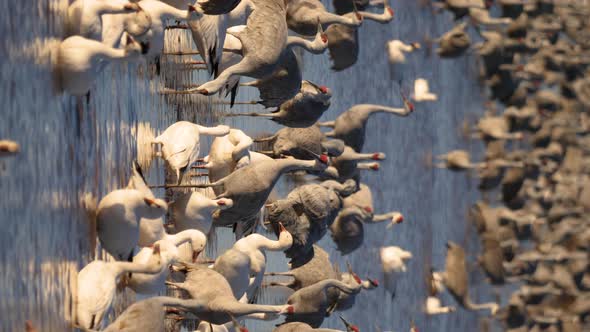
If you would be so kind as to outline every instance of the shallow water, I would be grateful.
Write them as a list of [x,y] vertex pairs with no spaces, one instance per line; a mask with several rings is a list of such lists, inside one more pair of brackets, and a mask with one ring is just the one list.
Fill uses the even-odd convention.
[[[41,331],[66,331],[72,310],[72,293],[76,272],[96,254],[82,202],[89,193],[98,198],[126,184],[131,161],[137,158],[147,170],[150,139],[177,120],[187,120],[209,125],[225,123],[253,134],[278,130],[279,126],[261,118],[223,118],[228,106],[216,105],[214,97],[159,95],[162,88],[204,82],[207,78],[203,71],[181,71],[173,62],[188,61],[189,57],[163,56],[160,76],[147,61],[111,65],[99,76],[89,100],[55,93],[50,66],[50,50],[62,36],[63,11],[69,1],[49,0],[0,2],[0,30],[4,35],[0,48],[0,99],[3,105],[0,118],[0,138],[16,139],[21,145],[21,154],[0,160],[0,223],[3,229],[0,235],[0,331],[21,331],[25,320],[32,320]],[[387,158],[380,171],[364,174],[363,179],[373,190],[376,213],[399,209],[405,216],[405,223],[385,232],[385,225],[367,225],[364,247],[348,256],[340,257],[328,235],[321,243],[342,266],[348,258],[361,276],[381,277],[377,248],[388,245],[398,245],[413,252],[414,258],[408,263],[408,272],[400,278],[397,296],[392,301],[382,288],[358,295],[356,307],[342,314],[365,331],[373,331],[376,324],[386,331],[408,331],[411,319],[423,331],[478,331],[480,314],[460,310],[452,315],[425,317],[420,311],[427,290],[423,281],[428,264],[444,268],[445,241],[452,240],[465,246],[470,253],[477,247],[477,239],[465,216],[469,203],[477,199],[476,185],[464,174],[430,168],[425,161],[429,155],[461,147],[480,154],[481,144],[463,140],[459,130],[464,117],[472,118],[482,110],[482,97],[476,77],[475,61],[469,57],[443,61],[421,51],[409,57],[402,84],[409,91],[416,77],[428,78],[432,90],[439,93],[439,102],[421,106],[407,119],[382,114],[373,116],[368,124],[365,151],[385,151]],[[353,68],[337,73],[331,72],[328,55],[304,56],[304,78],[333,89],[332,106],[322,120],[330,120],[357,102],[401,106],[398,81],[392,79],[385,48],[387,39],[422,40],[425,35],[438,36],[451,27],[450,15],[434,16],[414,2],[392,2],[397,18],[388,26],[366,21],[360,31],[361,49],[359,61]],[[494,292],[484,284],[482,271],[474,267],[470,274],[473,299],[492,300]],[[191,48],[187,32],[175,30],[167,33],[167,52]],[[160,184],[165,180],[164,164],[154,159],[147,173],[149,183]],[[210,255],[231,246],[231,234],[224,229]],[[280,255],[269,255],[268,271],[284,271],[287,267]],[[264,303],[280,303],[286,294],[274,291],[261,296]],[[270,331],[274,323],[248,323],[251,331]],[[256,100],[254,91],[242,87],[238,101]],[[336,314],[325,320],[324,327],[342,328]],[[453,304],[451,297],[443,294],[442,303]],[[288,186],[281,182],[279,192],[285,195]],[[202,148],[205,156],[210,139],[205,139]],[[241,106],[242,110],[261,109],[257,106]],[[469,255],[469,262],[475,261],[475,253]]]

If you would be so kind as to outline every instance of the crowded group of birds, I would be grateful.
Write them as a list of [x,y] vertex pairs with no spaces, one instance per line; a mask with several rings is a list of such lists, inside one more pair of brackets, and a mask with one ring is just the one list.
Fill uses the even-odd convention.
[[[485,113],[473,127],[467,120],[463,129],[467,136],[481,139],[485,144],[485,155],[482,161],[472,162],[468,150],[454,150],[438,157],[436,166],[456,170],[470,170],[476,174],[484,199],[475,203],[469,214],[480,236],[481,252],[477,260],[490,283],[498,287],[510,283],[513,287],[507,305],[502,308],[493,303],[488,305],[494,318],[501,322],[506,331],[586,331],[590,329],[590,276],[589,259],[590,229],[587,218],[589,210],[588,151],[587,144],[589,95],[590,33],[587,16],[590,8],[585,1],[524,1],[496,0],[502,17],[487,21],[492,24],[506,25],[501,28],[478,31],[484,41],[472,45],[464,24],[457,27],[455,37],[463,52],[471,51],[478,55],[479,73],[488,100]],[[483,307],[470,303],[465,283],[468,279],[465,250],[453,242],[447,244],[446,272],[455,271],[456,281],[449,283],[444,274],[432,273],[432,295],[436,294],[441,281],[460,304],[467,308]],[[471,1],[448,1],[444,7],[453,12],[456,18],[467,16],[476,21],[481,21],[481,9],[464,6]]]
[[[358,31],[367,19],[386,24],[395,18],[388,1],[334,0],[335,13],[329,12],[319,0],[199,0],[190,4],[183,0],[75,0],[67,10],[67,38],[60,44],[55,64],[56,78],[64,92],[79,96],[90,95],[95,79],[111,62],[144,58],[157,64],[164,48],[165,29],[188,29],[211,80],[186,90],[166,90],[167,94],[217,94],[235,104],[238,86],[257,87],[261,99],[254,102],[275,109],[269,113],[227,113],[228,116],[257,116],[285,126],[271,136],[252,138],[241,130],[223,125],[208,127],[186,121],[173,123],[152,141],[153,158],[163,158],[172,183],[149,186],[137,161],[132,164],[128,186],[106,194],[95,206],[89,205],[100,245],[113,259],[91,261],[78,272],[73,326],[85,331],[162,331],[186,321],[197,322],[196,331],[246,331],[245,319],[277,320],[275,331],[337,331],[320,328],[326,316],[352,308],[358,294],[383,286],[394,298],[397,283],[413,254],[395,245],[379,249],[383,280],[359,277],[349,263],[343,273],[318,243],[328,232],[341,255],[347,255],[363,245],[366,225],[387,222],[386,228],[399,227],[405,218],[399,210],[381,214],[374,212],[371,188],[360,180],[363,170],[378,170],[385,153],[363,151],[366,123],[372,114],[389,113],[405,118],[424,102],[435,102],[438,98],[424,78],[414,78],[414,91],[407,96],[402,93],[400,107],[356,104],[332,121],[318,122],[330,105],[331,89],[303,79],[296,47],[317,55],[328,50],[336,72],[355,64],[359,50]],[[467,134],[485,141],[485,161],[471,162],[469,152],[458,149],[437,157],[434,167],[476,172],[485,199],[474,204],[470,214],[482,239],[479,264],[493,286],[513,282],[517,287],[504,308],[497,303],[474,303],[469,295],[468,264],[465,251],[458,243],[447,242],[446,267],[441,271],[430,270],[427,280],[428,296],[424,301],[424,312],[429,315],[453,313],[456,307],[443,305],[438,294],[446,289],[464,310],[485,310],[508,331],[582,331],[590,328],[590,273],[588,257],[590,231],[586,219],[590,208],[589,149],[585,147],[589,130],[590,82],[586,77],[590,60],[589,6],[585,1],[533,0],[447,0],[422,3],[436,13],[451,11],[456,25],[439,38],[416,41],[391,40],[384,49],[394,73],[404,73],[407,57],[420,50],[430,52],[437,43],[436,54],[443,59],[476,55],[481,81],[488,98],[486,114],[473,126],[465,124]],[[220,227],[232,227],[236,240],[232,247],[211,260],[203,255],[209,235]],[[132,304],[108,325],[115,297],[126,287],[145,298]],[[260,290],[273,286],[293,289],[286,302],[278,305],[260,304]],[[296,174],[306,180],[278,200],[273,189],[283,174]],[[267,251],[283,252],[289,263],[283,272],[266,272]],[[20,152],[17,142],[0,141],[0,157]],[[200,154],[200,135],[215,136],[207,156]],[[155,197],[153,188],[166,188],[166,199]],[[346,332],[361,330],[341,317]],[[168,289],[176,289],[181,296],[161,296]],[[27,329],[33,331],[35,322],[27,322]],[[240,77],[255,79],[240,84]],[[372,7],[382,11],[381,15],[369,11]],[[474,35],[483,41],[473,44]]]

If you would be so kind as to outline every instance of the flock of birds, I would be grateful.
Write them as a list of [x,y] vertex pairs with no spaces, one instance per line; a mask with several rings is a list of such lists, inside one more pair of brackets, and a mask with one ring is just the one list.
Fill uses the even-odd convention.
[[[190,6],[181,0],[75,0],[68,9],[68,37],[60,45],[55,68],[62,89],[74,95],[88,95],[96,76],[111,62],[138,58],[142,54],[156,63],[162,53],[165,28],[190,29],[199,54],[213,79],[193,89],[165,91],[171,94],[229,95],[233,106],[239,86],[256,87],[260,93],[259,104],[276,109],[271,113],[228,114],[229,116],[263,116],[286,127],[271,136],[253,139],[238,129],[222,125],[207,127],[182,120],[173,124],[151,142],[155,156],[163,158],[178,181],[160,186],[148,186],[139,165],[134,162],[128,186],[105,195],[94,209],[99,244],[114,260],[89,262],[78,274],[74,326],[86,331],[165,331],[166,320],[198,319],[197,331],[246,331],[243,319],[274,320],[284,315],[284,320],[273,331],[337,331],[319,328],[327,315],[353,307],[357,294],[379,287],[377,279],[359,277],[349,263],[343,273],[317,243],[329,232],[343,256],[363,245],[365,224],[388,222],[387,228],[403,223],[404,216],[397,211],[376,215],[370,187],[361,182],[361,170],[377,170],[385,155],[379,152],[363,153],[366,123],[372,114],[389,113],[402,117],[412,114],[414,104],[438,100],[425,79],[415,79],[413,91],[398,108],[367,104],[355,105],[330,122],[317,122],[330,105],[331,90],[303,79],[294,47],[316,54],[329,50],[334,70],[343,70],[355,64],[359,49],[358,30],[365,19],[387,24],[395,15],[387,1],[334,0],[335,13],[329,13],[319,0],[200,0]],[[590,232],[586,219],[590,203],[587,137],[590,81],[585,78],[590,62],[589,6],[584,1],[532,0],[450,0],[425,3],[436,11],[449,10],[460,23],[439,38],[421,43],[392,40],[386,45],[393,71],[402,71],[409,53],[438,44],[437,55],[447,59],[470,53],[478,54],[481,76],[490,97],[486,114],[468,134],[482,139],[486,145],[485,161],[473,163],[467,151],[457,149],[439,157],[435,167],[477,171],[481,191],[501,194],[476,203],[471,211],[482,241],[481,266],[492,284],[517,283],[518,288],[503,309],[496,303],[473,303],[470,297],[466,253],[458,244],[448,241],[445,271],[432,270],[426,283],[430,293],[423,306],[427,314],[454,313],[454,306],[443,306],[437,294],[446,289],[466,310],[487,310],[510,331],[582,331],[590,328],[590,273],[588,256]],[[396,282],[413,253],[395,246],[380,248],[385,289],[395,296]],[[205,248],[208,234],[223,226],[233,227],[237,239],[233,246],[210,262],[198,256]],[[125,287],[148,297],[129,306],[113,323],[104,326],[118,291]],[[299,172],[314,179],[293,189],[284,199],[268,199],[282,174]],[[283,305],[257,304],[262,287],[287,287],[294,290]],[[266,272],[266,251],[282,251],[290,261],[287,272]],[[0,157],[18,153],[18,143],[0,140]],[[200,155],[200,135],[215,136],[208,156]],[[165,188],[176,191],[173,201],[155,197],[152,188]],[[183,290],[185,297],[159,296],[167,287]],[[467,30],[472,27],[484,41],[473,45]],[[490,17],[489,8],[501,8],[501,18]],[[359,331],[358,327],[341,318],[347,331]],[[208,177],[208,183],[190,184],[193,177]],[[276,240],[255,232],[262,228],[276,235]],[[363,10],[371,7],[383,7],[382,15]],[[256,142],[267,147],[265,151],[252,149]],[[242,75],[256,80],[240,84]],[[272,276],[290,278],[290,282],[278,281]],[[203,190],[213,191],[212,199]],[[36,330],[28,321],[27,330]]]
[[470,7],[475,1],[447,1],[444,7],[452,11],[457,19],[465,15],[479,23],[482,17],[501,27],[484,31],[477,30],[483,41],[473,45],[465,31],[466,23],[456,26],[454,40],[462,52],[472,51],[478,55],[480,76],[488,94],[487,111],[472,129],[468,122],[464,127],[466,135],[482,139],[486,147],[484,161],[472,162],[467,151],[458,149],[439,156],[435,167],[476,172],[485,199],[473,205],[469,213],[480,235],[482,251],[477,261],[492,285],[512,284],[516,290],[511,293],[507,305],[500,309],[496,303],[472,304],[468,295],[468,276],[464,249],[454,243],[447,243],[446,272],[430,274],[430,303],[441,304],[435,297],[443,284],[460,305],[468,309],[490,308],[493,318],[502,322],[506,331],[586,331],[590,329],[590,272],[589,259],[590,229],[587,218],[589,209],[588,150],[586,146],[588,130],[588,87],[590,32],[586,17],[590,12],[588,4],[582,1],[525,1],[499,0],[502,18],[492,19],[480,8]]

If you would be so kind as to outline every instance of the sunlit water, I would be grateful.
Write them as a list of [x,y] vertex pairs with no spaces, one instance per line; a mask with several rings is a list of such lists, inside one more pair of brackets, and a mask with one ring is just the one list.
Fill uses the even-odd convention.
[[[89,100],[56,93],[50,69],[50,50],[62,37],[63,13],[67,0],[1,1],[0,82],[0,137],[19,141],[22,151],[17,156],[0,160],[0,226],[0,331],[21,331],[25,320],[32,320],[41,331],[65,331],[72,316],[76,272],[94,257],[104,257],[95,249],[82,201],[89,195],[99,198],[127,183],[131,160],[138,158],[146,170],[149,163],[149,140],[178,119],[210,125],[225,123],[254,135],[279,129],[277,125],[261,118],[224,118],[227,107],[215,103],[216,99],[197,96],[163,96],[158,93],[164,88],[204,82],[207,78],[203,71],[179,71],[174,62],[189,61],[190,57],[164,56],[159,77],[154,66],[142,61],[108,67],[97,80]],[[416,77],[428,78],[432,91],[439,93],[439,102],[421,106],[407,119],[380,114],[372,117],[368,125],[365,151],[384,151],[388,155],[380,171],[364,174],[363,179],[373,190],[376,212],[403,211],[406,222],[388,231],[383,224],[365,226],[365,246],[346,257],[340,257],[328,235],[321,243],[341,265],[348,259],[361,276],[380,277],[379,246],[398,245],[413,252],[414,258],[408,263],[408,272],[400,278],[396,296],[393,300],[381,289],[359,294],[355,308],[342,314],[365,331],[374,331],[376,324],[386,331],[408,331],[412,318],[422,331],[474,331],[479,329],[481,314],[461,310],[451,315],[426,318],[421,309],[426,293],[424,278],[427,267],[444,268],[445,241],[452,240],[466,246],[470,262],[475,262],[477,239],[465,217],[468,204],[477,198],[476,185],[465,174],[433,169],[424,161],[431,155],[458,148],[481,152],[479,143],[464,140],[458,130],[465,117],[474,118],[483,107],[473,57],[442,61],[421,51],[410,56],[402,85],[409,91]],[[338,74],[331,71],[328,55],[304,57],[304,78],[331,88],[333,92],[332,105],[322,120],[332,119],[358,102],[401,106],[398,81],[392,79],[384,45],[388,39],[422,40],[425,35],[438,36],[451,27],[450,15],[435,16],[412,1],[396,2],[391,3],[396,12],[396,19],[388,26],[366,21],[360,30],[361,48],[359,62],[352,68]],[[482,272],[472,264],[470,283],[474,300],[493,300],[493,291],[485,285]],[[193,47],[186,31],[167,32],[167,51],[185,50]],[[165,178],[164,163],[155,159],[147,172],[149,183],[162,184]],[[232,235],[224,229],[208,254],[213,255],[232,245]],[[287,270],[286,262],[278,255],[269,255],[268,271]],[[262,294],[261,303],[277,303],[284,301],[286,293],[273,291]],[[270,331],[275,323],[247,323],[251,331]],[[243,87],[237,100],[246,101],[257,99],[256,92]],[[342,328],[336,314],[325,320],[324,327]],[[118,313],[133,296],[128,296],[116,303]],[[454,304],[450,296],[443,294],[443,304]],[[256,111],[260,106],[244,106],[242,110]],[[202,147],[204,156],[210,139],[204,139]],[[279,192],[284,195],[288,186],[281,183]]]

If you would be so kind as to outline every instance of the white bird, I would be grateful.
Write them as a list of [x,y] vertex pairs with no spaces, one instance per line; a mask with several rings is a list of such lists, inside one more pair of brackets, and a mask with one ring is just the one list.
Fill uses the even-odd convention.
[[406,272],[406,268],[405,261],[412,258],[412,253],[404,250],[397,246],[381,247],[380,250],[380,256],[384,277],[385,288],[395,297],[397,273]]
[[162,156],[177,175],[178,183],[180,183],[184,174],[189,170],[191,165],[198,159],[200,150],[200,134],[215,136],[222,136],[228,134],[230,129],[228,126],[221,125],[214,127],[205,127],[186,121],[179,121],[168,127],[160,136],[156,137],[153,143],[161,145],[161,152]]
[[150,256],[155,256],[155,264],[145,265],[136,263],[122,262],[106,262],[98,260],[92,262],[85,266],[79,273],[77,279],[77,286],[78,290],[76,300],[77,324],[87,329],[99,329],[102,325],[102,321],[112,304],[116,292],[117,284],[117,279],[125,273],[157,273],[161,270],[159,245],[151,249]]
[[245,298],[245,294],[251,281],[250,273],[251,261],[250,257],[246,254],[231,247],[227,250],[217,257],[212,267],[211,268],[223,276],[230,285],[234,298],[239,300],[242,304],[250,302]]
[[190,20],[197,19],[203,15],[202,10],[198,4],[190,5],[184,10],[178,9],[160,1],[156,0],[143,0],[139,2],[139,6],[150,16],[151,20],[150,31],[142,36],[135,36],[138,40],[149,43],[150,46],[148,56],[156,56],[162,53],[164,42],[165,21],[170,19],[179,20]]
[[157,219],[142,219],[140,223],[140,234],[138,244],[139,246],[146,247],[153,245],[156,241],[163,240],[169,242],[174,245],[178,246],[184,243],[190,243],[193,251],[193,260],[204,249],[207,239],[206,235],[199,230],[193,229],[188,229],[175,234],[167,234],[164,228],[163,218],[159,218]]
[[205,234],[209,234],[211,227],[215,211],[222,210],[233,206],[233,201],[227,198],[211,199],[199,192],[193,191],[179,196],[170,206],[171,213],[176,229],[180,231],[192,229],[198,230]]
[[152,25],[152,19],[149,13],[145,11],[139,5],[139,10],[135,12],[127,14],[106,14],[102,15],[102,28],[101,39],[104,44],[109,46],[118,48],[125,34],[128,34],[134,37],[141,37],[149,33]]
[[441,314],[453,312],[457,309],[453,306],[441,306],[441,302],[440,299],[435,296],[428,296],[425,302],[424,311],[426,314],[431,315]]
[[17,142],[10,140],[4,140],[0,139],[0,157],[5,157],[14,155],[20,152],[20,146]]
[[402,64],[406,62],[406,57],[405,53],[413,52],[421,47],[419,43],[414,43],[406,44],[399,40],[392,40],[387,43],[387,47],[389,59],[390,64]]
[[409,97],[417,102],[436,101],[438,97],[436,94],[430,92],[429,87],[428,80],[421,78],[417,78],[414,83],[414,89],[413,94]]
[[172,241],[165,240],[155,242],[154,247],[159,247],[160,253],[160,257],[153,256],[153,249],[148,247],[142,248],[133,258],[133,263],[141,264],[147,267],[159,267],[158,272],[154,274],[150,273],[134,273],[127,279],[127,286],[132,289],[137,293],[142,294],[157,294],[165,289],[165,282],[169,272],[169,266],[179,259],[179,251],[177,247]]
[[253,143],[252,138],[247,135],[242,131],[238,129],[230,129],[229,133],[224,136],[216,137],[211,144],[209,155],[202,159],[207,163],[201,166],[197,166],[197,168],[203,168],[208,170],[209,181],[214,182],[228,175],[235,170],[237,165],[242,158],[249,161],[250,157],[250,153],[249,149]]
[[139,240],[139,226],[141,218],[154,219],[159,218],[165,214],[167,210],[167,203],[163,200],[150,197],[138,190],[132,189],[120,189],[112,192],[107,195],[100,201],[97,211],[97,229],[100,242],[103,248],[117,260],[127,260],[132,258],[133,251]]
[[126,43],[123,49],[116,49],[108,46],[98,41],[88,39],[78,36],[73,36],[66,39],[60,44],[58,52],[55,70],[61,88],[67,92],[74,95],[84,95],[89,91],[97,77],[105,66],[105,62],[123,61],[135,58],[146,51],[145,49],[131,37],[126,37]]
[[98,236],[102,246],[106,250],[117,260],[132,260],[133,251],[139,240],[139,230],[142,219],[156,219],[162,217],[167,211],[168,206],[166,202],[160,199],[156,199],[146,183],[138,163],[134,162],[129,183],[125,189],[116,190],[106,195],[99,203],[96,213]]
[[[175,234],[167,234],[164,227],[164,221],[162,217],[153,219],[147,218],[141,218],[139,225],[139,235],[138,246],[145,247],[151,246],[155,243],[160,240],[168,241],[175,246],[178,246],[189,241],[192,248],[192,255],[193,259],[204,249],[207,239],[205,233],[197,229],[184,229]],[[154,198],[153,194],[146,182],[141,169],[137,162],[134,162],[133,172],[128,185],[126,189],[135,189],[140,191],[150,198]]]
[[266,265],[266,260],[265,251],[283,251],[289,249],[293,243],[293,237],[284,227],[281,223],[279,223],[280,233],[277,241],[271,240],[259,234],[251,234],[239,240],[234,244],[233,249],[240,251],[249,256],[251,261],[250,268],[250,276],[252,278],[247,290],[248,298],[251,299],[262,283],[264,276]]
[[78,35],[90,39],[98,41],[102,41],[102,33],[103,29],[102,18],[102,14],[115,14],[128,13],[140,10],[138,5],[127,0],[75,0],[68,8],[66,30],[69,35]]
[[[203,168],[208,170],[209,182],[215,182],[225,177],[237,169],[241,168],[256,162],[266,160],[272,160],[272,158],[260,153],[250,151],[249,148],[253,143],[252,138],[247,135],[242,131],[237,129],[231,129],[229,134],[225,136],[215,138],[211,145],[209,155],[204,158],[205,165],[198,165],[197,168]],[[233,200],[221,198],[223,199],[217,200],[222,202],[222,209],[233,206]],[[213,187],[213,191],[218,195],[222,193],[221,188]],[[274,192],[274,188],[270,196],[272,197]],[[263,212],[261,208],[261,216],[263,216]]]
[[385,272],[393,271],[396,272],[405,272],[406,268],[405,261],[412,258],[412,253],[404,250],[399,247],[395,246],[389,246],[380,248],[380,256],[383,268]]

